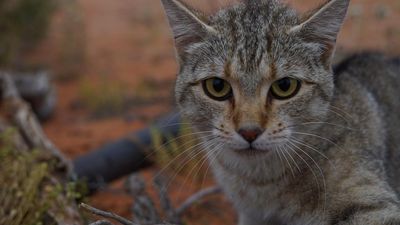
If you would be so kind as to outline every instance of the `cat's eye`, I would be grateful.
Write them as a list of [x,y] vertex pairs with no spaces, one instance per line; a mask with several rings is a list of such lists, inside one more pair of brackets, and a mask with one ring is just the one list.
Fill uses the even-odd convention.
[[300,89],[301,85],[301,81],[291,78],[287,77],[279,80],[273,83],[270,90],[273,97],[279,100],[283,100],[288,99],[293,97],[297,94]]
[[230,84],[226,81],[224,79],[216,78],[209,78],[211,79],[204,80],[203,83],[203,88],[206,94],[206,95],[215,100],[219,101],[223,101],[227,100],[233,96],[232,88]]

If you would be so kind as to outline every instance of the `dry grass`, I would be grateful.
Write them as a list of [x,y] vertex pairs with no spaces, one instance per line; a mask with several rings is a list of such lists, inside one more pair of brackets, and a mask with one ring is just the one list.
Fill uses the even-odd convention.
[[1,134],[0,157],[1,162],[0,167],[1,174],[0,175],[0,201],[2,205],[0,209],[0,224],[14,225],[27,224],[40,224],[47,210],[55,198],[57,188],[53,186],[45,186],[46,196],[45,198],[41,192],[42,185],[49,174],[49,163],[38,163],[38,159],[40,155],[37,150],[31,153],[23,153],[15,151],[9,140],[14,130],[9,130]]
[[56,5],[55,0],[2,0],[0,3],[0,26],[1,30],[0,39],[0,66],[9,66],[9,64],[13,64],[18,59],[20,52],[33,47],[44,37],[49,26],[51,17]]
[[83,80],[79,87],[79,96],[82,103],[84,107],[88,109],[96,117],[102,117],[114,115],[120,113],[124,110],[126,104],[127,98],[127,94],[122,84],[118,82],[105,78],[103,78],[95,84],[89,80]]
[[83,196],[77,192],[77,184],[73,183],[69,183],[65,187],[50,177],[54,167],[54,162],[45,160],[42,152],[38,150],[30,152],[17,151],[11,142],[15,130],[10,129],[0,134],[0,168],[0,200],[1,204],[0,211],[0,224],[15,225],[41,225],[56,224],[48,212],[51,208],[53,212],[61,213],[60,215],[64,213],[65,202],[61,202],[60,196],[67,196],[68,201],[72,201]]

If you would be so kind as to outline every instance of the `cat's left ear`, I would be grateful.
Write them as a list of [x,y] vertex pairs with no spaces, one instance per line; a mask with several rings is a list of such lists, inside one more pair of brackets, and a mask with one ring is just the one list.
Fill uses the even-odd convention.
[[327,54],[331,53],[332,55],[335,46],[337,37],[339,32],[341,28],[346,15],[350,0],[331,0],[318,9],[310,16],[306,18],[304,22],[290,29],[289,33],[297,33],[307,42],[320,44],[325,50]]
[[206,15],[190,7],[186,4],[180,0],[161,0],[163,5],[171,28],[174,36],[176,50],[177,48],[178,55],[181,59],[184,58],[186,50],[190,45],[200,41],[210,33],[216,33],[215,29],[209,25],[208,18]]

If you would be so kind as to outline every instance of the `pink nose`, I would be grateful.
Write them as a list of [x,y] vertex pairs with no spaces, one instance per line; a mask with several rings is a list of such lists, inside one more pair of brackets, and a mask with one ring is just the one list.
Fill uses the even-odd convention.
[[250,143],[251,143],[257,139],[259,135],[263,132],[260,128],[241,128],[243,129],[239,129],[238,133],[247,141]]

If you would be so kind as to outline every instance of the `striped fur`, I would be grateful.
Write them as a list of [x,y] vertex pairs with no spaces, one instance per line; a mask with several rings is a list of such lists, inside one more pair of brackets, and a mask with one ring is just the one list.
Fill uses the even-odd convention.
[[[293,225],[400,225],[399,195],[400,141],[400,100],[400,74],[399,61],[374,54],[358,55],[350,58],[332,70],[331,63],[337,36],[346,14],[349,0],[331,0],[304,17],[276,0],[248,0],[226,8],[208,16],[191,8],[180,0],[161,0],[163,4],[174,35],[180,69],[176,84],[176,98],[182,114],[191,122],[198,133],[217,180],[238,211],[240,225],[288,224]],[[203,92],[201,81],[211,77],[223,78],[231,84],[234,98],[226,101],[214,101]],[[272,83],[284,77],[291,77],[302,81],[301,91],[294,97],[283,101],[272,98],[269,93]],[[239,151],[249,145],[238,133],[239,128],[256,125],[264,130],[252,145],[259,151]]]

